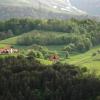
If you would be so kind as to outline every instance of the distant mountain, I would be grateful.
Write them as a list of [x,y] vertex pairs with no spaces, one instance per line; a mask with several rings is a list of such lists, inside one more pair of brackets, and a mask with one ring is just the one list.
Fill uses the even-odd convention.
[[73,16],[77,16],[77,17],[82,15],[82,16],[84,15],[85,17],[86,14],[87,13],[81,10],[76,8],[77,7],[72,6],[70,2],[68,1],[70,0],[63,1],[65,0],[3,0],[1,1],[0,2],[0,19],[6,19],[18,17],[19,18],[23,18],[24,16],[24,18],[28,17],[37,18],[68,18]]

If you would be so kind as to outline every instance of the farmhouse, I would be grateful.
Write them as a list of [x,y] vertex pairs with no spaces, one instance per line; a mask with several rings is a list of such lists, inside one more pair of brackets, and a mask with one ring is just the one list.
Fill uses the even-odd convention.
[[18,51],[18,49],[10,48],[0,48],[0,54],[8,54],[17,53]]
[[55,55],[51,55],[49,58],[49,60],[54,62],[58,62],[60,58],[57,54],[53,54]]

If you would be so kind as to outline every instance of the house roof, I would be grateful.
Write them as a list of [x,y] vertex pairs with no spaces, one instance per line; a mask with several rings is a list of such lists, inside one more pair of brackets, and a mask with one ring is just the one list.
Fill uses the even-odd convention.
[[52,61],[58,61],[60,57],[56,54],[52,55],[51,55],[49,59]]

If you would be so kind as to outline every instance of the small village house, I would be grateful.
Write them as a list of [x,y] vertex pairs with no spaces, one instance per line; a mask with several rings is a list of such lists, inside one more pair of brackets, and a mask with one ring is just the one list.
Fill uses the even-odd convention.
[[56,54],[54,54],[50,56],[49,59],[49,60],[54,62],[55,63],[59,61],[60,59],[60,57]]
[[11,47],[7,48],[0,48],[0,54],[8,54],[17,53],[18,51],[18,49],[10,48]]

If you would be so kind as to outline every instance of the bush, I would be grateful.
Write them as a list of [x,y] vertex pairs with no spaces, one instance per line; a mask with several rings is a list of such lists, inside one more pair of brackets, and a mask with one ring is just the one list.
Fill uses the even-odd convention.
[[66,51],[66,59],[70,58],[69,57],[69,53],[70,52]]
[[33,51],[35,50],[31,51],[26,55],[30,57],[39,58],[43,59],[44,58],[43,54],[39,51]]

